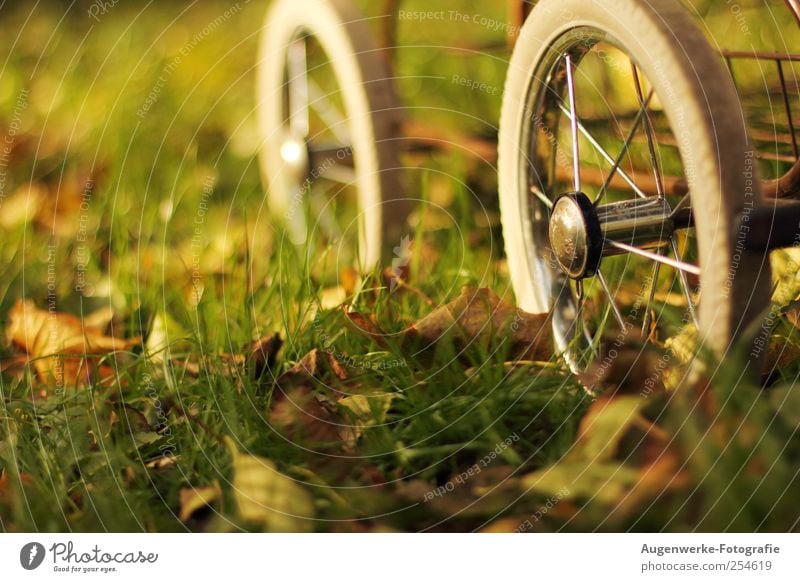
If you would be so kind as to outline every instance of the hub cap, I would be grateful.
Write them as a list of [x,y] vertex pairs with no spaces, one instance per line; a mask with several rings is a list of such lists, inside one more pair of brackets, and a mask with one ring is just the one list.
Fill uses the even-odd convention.
[[549,224],[549,236],[551,248],[562,271],[574,279],[581,279],[595,275],[602,255],[602,234],[596,210],[590,200],[584,193],[579,193],[561,195],[555,202]]

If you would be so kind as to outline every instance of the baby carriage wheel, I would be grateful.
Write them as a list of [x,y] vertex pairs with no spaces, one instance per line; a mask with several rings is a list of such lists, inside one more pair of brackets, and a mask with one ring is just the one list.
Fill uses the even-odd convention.
[[765,308],[769,298],[770,268],[765,254],[746,250],[739,242],[738,218],[760,200],[761,194],[741,108],[732,81],[698,28],[676,0],[601,0],[541,0],[526,21],[513,54],[505,89],[499,140],[499,177],[503,232],[513,286],[520,306],[530,312],[552,311],[555,342],[574,372],[580,372],[598,358],[600,340],[611,326],[624,333],[640,328],[645,337],[667,339],[689,324],[698,326],[703,347],[721,355]]
[[383,240],[401,227],[402,221],[397,155],[392,139],[397,125],[392,86],[380,51],[374,45],[368,24],[348,0],[276,0],[268,12],[261,40],[257,71],[258,114],[261,140],[261,162],[271,212],[284,220],[293,243],[307,245],[312,262],[332,247],[338,267],[358,265],[366,271],[380,262]]

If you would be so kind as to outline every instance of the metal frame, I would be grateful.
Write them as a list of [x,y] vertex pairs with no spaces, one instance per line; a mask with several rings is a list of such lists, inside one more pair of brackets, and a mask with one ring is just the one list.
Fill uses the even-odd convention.
[[[800,88],[793,96],[786,78],[785,69],[787,63],[800,62],[800,54],[768,51],[737,51],[723,50],[722,54],[735,82],[736,78],[733,64],[737,61],[748,60],[755,60],[765,63],[772,63],[776,69],[780,85],[780,93],[788,130],[786,135],[782,136],[791,143],[793,155],[791,159],[783,159],[779,156],[771,155],[780,161],[792,161],[793,165],[784,175],[776,179],[763,181],[763,190],[766,198],[781,199],[791,198],[796,199],[800,198],[800,143],[796,121],[792,106],[792,101],[800,96]],[[784,0],[787,7],[800,27],[800,0]]]

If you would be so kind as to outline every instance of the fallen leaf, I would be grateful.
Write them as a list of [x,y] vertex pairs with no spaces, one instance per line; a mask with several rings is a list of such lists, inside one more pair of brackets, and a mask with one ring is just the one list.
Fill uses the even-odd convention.
[[359,271],[353,267],[349,266],[344,268],[340,272],[340,286],[344,291],[346,296],[353,296],[355,293],[360,283],[361,277]]
[[[520,360],[547,361],[553,357],[553,343],[548,314],[531,314],[521,310],[502,300],[489,289],[464,287],[459,296],[452,301],[434,310],[399,335],[401,343],[422,344],[424,353],[446,338],[454,343],[458,349],[463,349],[470,345],[479,344],[489,351],[507,343],[509,359]],[[355,311],[346,311],[347,318],[354,328],[382,348],[387,349],[386,334],[371,318]]]
[[482,343],[486,349],[493,349],[501,342],[510,342],[509,356],[514,359],[546,361],[552,357],[552,337],[548,314],[530,314],[503,301],[488,288],[475,289],[465,286],[457,298],[432,312],[412,326],[406,333],[406,337],[418,339],[428,344],[434,344],[446,336],[451,337],[463,347],[474,342]]
[[168,468],[176,465],[179,458],[179,456],[170,454],[171,455],[166,455],[153,460],[146,463],[146,468],[153,470],[159,470]]
[[[641,395],[604,395],[594,402],[581,420],[576,441],[565,457],[557,464],[523,477],[522,482],[524,487],[546,497],[560,492],[565,499],[591,501],[604,505],[617,505],[634,492],[641,503],[649,492],[655,491],[654,496],[672,486],[682,486],[687,483],[678,463],[673,462],[677,457],[669,448],[670,438],[661,428],[651,423],[642,415],[642,411],[649,401]],[[641,487],[641,482],[656,483],[659,477],[671,477],[670,484],[659,483],[659,487]],[[623,441],[634,450],[621,451]],[[625,463],[619,460],[625,456]]]
[[181,358],[171,358],[171,362],[177,367],[183,369],[189,377],[198,378],[205,373],[214,374],[219,374],[230,377],[238,377],[244,373],[245,356],[241,354],[230,354],[224,353],[217,356],[206,355],[198,361]]
[[179,514],[179,519],[185,523],[197,512],[209,506],[221,498],[221,491],[217,483],[211,486],[182,488],[179,493],[179,503],[180,507]]
[[346,308],[344,311],[348,321],[357,332],[366,337],[382,348],[386,349],[388,345],[384,339],[387,334],[381,329],[375,321],[356,311],[352,311]]
[[321,290],[319,295],[320,309],[325,310],[334,309],[342,305],[347,300],[347,293],[344,288],[340,286],[326,288]]
[[273,401],[269,416],[269,424],[288,440],[295,443],[301,443],[311,446],[338,446],[341,441],[342,430],[348,426],[336,414],[333,406],[309,388],[304,386],[294,386],[285,391],[281,389],[279,395],[273,397]]
[[347,371],[331,352],[315,348],[304,356],[301,360],[280,376],[277,380],[278,385],[283,387],[295,385],[305,385],[313,381],[323,382],[330,374],[343,381],[348,378]]
[[608,505],[618,503],[637,482],[640,477],[640,471],[619,463],[608,463],[604,464],[584,461],[562,462],[543,470],[524,476],[521,480],[523,487],[544,496],[550,496],[557,491],[563,491],[563,498],[588,500],[592,499],[599,504]]
[[268,459],[240,452],[232,438],[226,436],[225,440],[233,459],[233,492],[239,514],[244,520],[260,526],[269,532],[307,532],[313,530],[315,511],[313,499],[309,493],[295,481],[278,471],[274,463]]
[[3,471],[0,475],[0,504],[10,505],[13,501],[13,495],[18,487],[21,489],[31,486],[33,482],[32,476],[27,473],[19,473],[17,478],[12,482],[8,471]]
[[651,343],[646,342],[639,330],[632,327],[625,333],[616,332],[604,342],[599,355],[585,373],[579,375],[582,382],[594,393],[602,393],[637,394],[643,396],[651,396],[665,392],[664,379],[665,373],[669,371],[666,365],[671,359],[664,358],[664,353]]
[[105,355],[113,352],[126,350],[140,343],[140,338],[122,339],[106,336],[95,328],[85,326],[80,319],[72,315],[38,309],[31,300],[17,300],[9,315],[9,322],[6,332],[8,340],[26,353],[32,362],[40,381],[50,383],[54,382],[59,386],[78,386],[90,383],[95,370],[102,381],[113,379],[116,370],[108,366],[98,366],[93,358],[87,357]]
[[133,435],[141,433],[155,432],[144,414],[133,407],[125,403],[114,403],[111,411],[109,417],[108,429],[105,436],[108,437],[116,425],[120,424],[120,430],[125,434],[129,434]]
[[600,398],[592,404],[579,425],[578,436],[566,458],[572,461],[586,460],[600,463],[613,459],[617,452],[619,442],[632,425],[642,418],[640,412],[647,401],[639,396],[618,396]]
[[794,248],[780,249],[769,254],[775,286],[775,289],[772,295],[772,302],[778,305],[787,305],[796,300],[800,295],[800,249],[793,247]]
[[366,428],[378,424],[383,423],[396,395],[388,393],[379,393],[381,394],[354,395],[343,398],[338,402],[339,406],[347,410],[352,425],[344,427],[343,439],[348,447],[353,447]]
[[27,363],[29,359],[27,355],[18,354],[9,357],[0,359],[0,372],[8,374],[15,377],[22,377]]
[[263,337],[253,342],[249,347],[248,362],[252,368],[256,378],[260,378],[270,369],[274,366],[277,360],[277,355],[283,345],[283,341],[278,333]]

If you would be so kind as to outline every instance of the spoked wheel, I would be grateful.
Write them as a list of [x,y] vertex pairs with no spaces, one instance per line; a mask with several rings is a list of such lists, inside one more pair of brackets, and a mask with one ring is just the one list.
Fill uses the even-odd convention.
[[556,346],[576,373],[598,357],[600,340],[612,327],[624,332],[641,329],[645,338],[667,339],[685,325],[698,325],[704,346],[721,355],[766,305],[769,295],[770,268],[763,254],[747,252],[738,242],[737,217],[761,198],[741,110],[731,81],[704,37],[675,0],[602,0],[542,0],[527,20],[512,57],[503,104],[499,147],[500,197],[505,243],[514,290],[522,309],[537,312],[552,311]]
[[399,229],[405,217],[401,196],[397,153],[392,139],[398,124],[392,89],[380,51],[373,45],[370,28],[348,0],[277,0],[268,12],[260,46],[257,88],[259,124],[262,141],[261,163],[271,212],[284,220],[293,243],[307,245],[311,262],[325,262],[322,277],[331,276],[331,268],[359,266],[366,271],[380,261],[384,238]]

